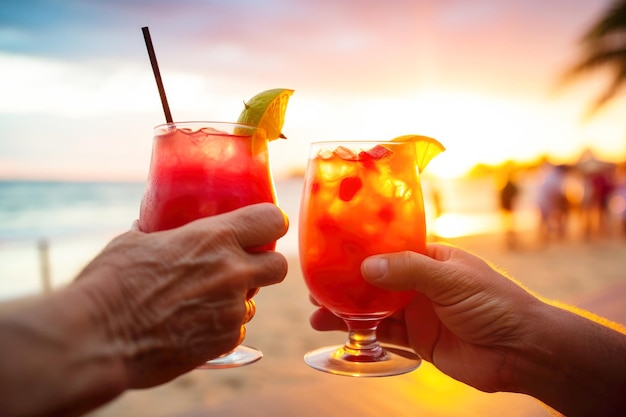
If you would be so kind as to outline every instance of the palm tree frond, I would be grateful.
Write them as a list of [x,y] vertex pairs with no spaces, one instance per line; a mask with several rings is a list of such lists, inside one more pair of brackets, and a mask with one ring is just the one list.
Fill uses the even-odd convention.
[[587,111],[585,115],[586,118],[590,118],[592,116],[597,113],[597,111],[617,95],[619,91],[623,88],[626,83],[626,65],[623,65],[615,74],[611,83],[608,87],[592,104]]
[[581,58],[561,75],[557,88],[560,88],[582,75],[601,68],[610,69],[613,76],[608,87],[592,104],[586,113],[586,118],[590,117],[615,97],[626,82],[626,0],[615,0],[598,21],[587,30],[581,40]]
[[598,51],[584,58],[570,68],[568,72],[574,74],[581,73],[596,69],[600,67],[610,65],[620,67],[626,63],[626,48],[621,48],[617,49],[604,51]]
[[618,69],[621,68],[626,67],[626,47],[608,51],[597,51],[590,55],[585,57],[570,67],[562,76],[560,82],[564,85],[569,83],[578,78],[602,67],[608,67],[610,66]]
[[612,34],[622,32],[626,33],[626,0],[618,0],[607,10],[597,23],[592,26],[584,35],[582,39],[582,44],[592,44],[597,42]]

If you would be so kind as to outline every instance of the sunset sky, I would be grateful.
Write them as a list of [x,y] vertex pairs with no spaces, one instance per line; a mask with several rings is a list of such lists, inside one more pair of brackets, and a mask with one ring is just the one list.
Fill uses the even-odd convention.
[[144,180],[148,168],[153,126],[165,121],[140,27],[150,28],[174,120],[236,120],[244,101],[264,89],[283,87],[295,90],[288,107],[284,132],[289,139],[272,143],[272,165],[277,176],[306,164],[307,146],[313,140],[363,139],[389,139],[409,132],[436,137],[449,149],[428,167],[437,175],[455,175],[477,163],[496,163],[513,158],[527,161],[545,153],[560,161],[574,161],[584,147],[592,147],[599,156],[617,161],[626,159],[626,97],[625,93],[587,122],[581,117],[590,101],[603,90],[605,73],[585,79],[557,92],[555,87],[560,74],[578,57],[580,36],[609,4],[609,0],[391,0],[50,0],[8,0],[0,9],[0,178]]

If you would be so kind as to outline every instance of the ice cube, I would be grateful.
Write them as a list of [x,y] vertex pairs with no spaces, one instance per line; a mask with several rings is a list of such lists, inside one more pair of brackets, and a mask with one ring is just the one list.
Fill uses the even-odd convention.
[[228,134],[227,132],[221,131],[217,129],[210,127],[205,127],[200,130],[200,132],[202,132],[207,135],[223,135],[227,136]]
[[334,152],[331,151],[327,149],[322,149],[318,151],[317,158],[324,160],[328,160],[332,158],[334,156]]
[[344,160],[351,161],[356,161],[357,159],[357,155],[355,152],[348,148],[341,146],[340,146],[335,149],[334,153],[340,158]]
[[391,150],[384,146],[380,145],[376,145],[374,148],[364,151],[360,152],[359,159],[368,159],[379,160],[387,157],[393,153]]
[[363,166],[369,169],[375,169],[376,165],[376,161],[380,160],[387,157],[393,153],[393,152],[386,147],[381,145],[376,145],[375,147],[366,151],[361,151],[358,156],[359,161],[363,163]]

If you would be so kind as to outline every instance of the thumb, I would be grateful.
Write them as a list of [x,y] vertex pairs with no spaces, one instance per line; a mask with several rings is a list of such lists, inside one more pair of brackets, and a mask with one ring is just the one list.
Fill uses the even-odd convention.
[[384,289],[396,291],[411,290],[417,290],[432,298],[436,296],[440,289],[445,286],[451,279],[452,266],[449,261],[453,255],[454,248],[446,245],[432,244],[428,246],[428,255],[410,251],[376,255],[365,259],[361,265],[361,272],[364,278],[373,285]]

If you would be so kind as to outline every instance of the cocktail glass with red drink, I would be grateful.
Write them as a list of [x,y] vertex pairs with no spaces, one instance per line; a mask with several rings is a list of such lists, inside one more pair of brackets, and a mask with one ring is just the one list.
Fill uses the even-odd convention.
[[407,305],[415,295],[414,291],[395,292],[377,288],[365,281],[360,272],[361,261],[371,255],[409,250],[424,253],[426,248],[426,229],[417,148],[413,142],[319,142],[311,144],[301,203],[299,225],[299,249],[301,266],[305,281],[312,296],[319,304],[344,320],[348,328],[348,340],[342,345],[321,348],[308,353],[304,360],[313,368],[330,373],[349,376],[384,376],[405,373],[417,368],[422,360],[413,352],[392,346],[381,346],[376,337],[376,330],[380,321]]
[[[151,160],[147,182],[140,209],[139,228],[145,232],[153,232],[175,228],[198,219],[230,211],[248,205],[264,202],[276,203],[275,192],[269,166],[267,137],[263,129],[243,124],[219,122],[178,122],[155,126]],[[199,368],[228,368],[255,362],[263,356],[258,349],[239,344],[235,350],[208,362]],[[246,304],[246,320],[250,320],[255,312],[253,297],[257,291],[251,291],[242,302]],[[275,243],[252,250],[274,250]],[[245,337],[245,328],[242,324],[240,344]]]

